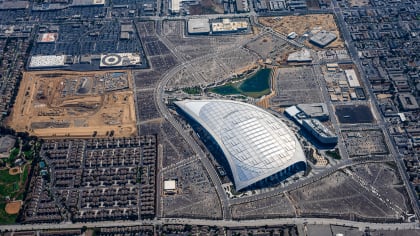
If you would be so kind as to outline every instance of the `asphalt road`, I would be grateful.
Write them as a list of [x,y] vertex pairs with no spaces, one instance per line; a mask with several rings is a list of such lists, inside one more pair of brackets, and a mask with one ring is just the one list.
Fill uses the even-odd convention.
[[249,220],[236,221],[230,220],[212,220],[200,219],[178,218],[161,218],[163,219],[132,221],[108,221],[85,223],[74,223],[68,222],[60,224],[38,224],[16,225],[0,225],[0,232],[11,231],[37,230],[50,229],[79,229],[85,226],[89,228],[102,227],[121,227],[145,225],[179,224],[200,225],[227,227],[252,227],[275,226],[289,224],[296,224],[300,225],[305,224],[330,225],[337,225],[351,227],[355,227],[362,231],[366,229],[366,228],[380,230],[393,230],[414,229],[419,230],[420,228],[419,224],[415,223],[378,223],[358,222],[345,220],[335,219],[307,218],[281,218],[271,219]]

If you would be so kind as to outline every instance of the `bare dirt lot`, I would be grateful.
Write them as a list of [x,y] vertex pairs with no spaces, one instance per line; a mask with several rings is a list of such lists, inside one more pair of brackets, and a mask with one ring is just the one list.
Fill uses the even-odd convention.
[[17,131],[24,132],[43,137],[66,136],[79,137],[102,136],[130,136],[136,133],[136,119],[133,94],[131,90],[132,84],[132,76],[130,71],[81,72],[50,71],[48,72],[25,72],[21,83],[12,114],[7,121],[9,125]]
[[350,3],[350,7],[361,7],[369,5],[369,0],[350,0],[349,3]]
[[22,205],[22,201],[14,201],[7,203],[7,204],[5,208],[6,213],[11,215],[13,214],[17,214],[19,211]]
[[399,176],[394,163],[372,163],[353,166],[347,169],[338,171],[329,176],[297,190],[291,191],[289,196],[298,214],[302,217],[333,217],[358,221],[382,220],[393,221],[397,222],[412,212],[406,191]]
[[12,167],[14,168],[10,168],[9,171],[9,175],[16,175],[22,173],[21,169],[19,168],[21,167]]
[[223,4],[221,4],[217,1],[211,0],[203,0],[197,5],[191,5],[189,8],[191,14],[194,15],[213,14],[222,14],[223,12]]
[[[313,34],[323,30],[332,31],[338,38],[330,44],[324,48],[344,48],[344,43],[341,37],[333,15],[331,14],[313,14],[311,15],[305,15],[277,17],[263,17],[259,18],[259,22],[264,25],[272,28],[277,32],[282,33],[287,35],[292,32],[296,32],[300,37],[304,34]],[[306,40],[305,44],[310,47],[316,49],[320,49],[307,41]]]

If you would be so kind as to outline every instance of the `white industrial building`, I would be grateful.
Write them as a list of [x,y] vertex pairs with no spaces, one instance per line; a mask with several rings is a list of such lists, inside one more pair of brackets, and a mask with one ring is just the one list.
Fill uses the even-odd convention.
[[31,57],[29,63],[29,68],[36,68],[55,67],[63,67],[65,64],[66,55],[37,55]]
[[210,32],[210,24],[209,19],[205,18],[197,18],[193,19],[189,19],[188,22],[188,33],[191,34],[209,34]]
[[58,39],[58,33],[42,33],[38,38],[38,42],[41,43],[52,43],[57,41]]
[[360,87],[360,84],[354,69],[344,70],[349,86],[349,87],[353,88],[358,87]]
[[297,62],[301,63],[306,62],[310,62],[312,61],[312,57],[310,52],[309,50],[304,48],[304,49],[301,50],[296,52],[290,53],[287,59],[287,62]]
[[172,14],[176,14],[180,12],[180,8],[181,2],[183,0],[169,0],[169,10]]
[[332,32],[331,32],[323,30],[319,32],[310,37],[310,42],[316,45],[317,46],[322,48],[333,42],[333,41],[337,39],[337,36]]
[[215,22],[211,23],[211,29],[213,33],[218,33],[235,32],[248,29],[248,22],[246,21],[233,21],[230,19],[223,19],[222,22]]

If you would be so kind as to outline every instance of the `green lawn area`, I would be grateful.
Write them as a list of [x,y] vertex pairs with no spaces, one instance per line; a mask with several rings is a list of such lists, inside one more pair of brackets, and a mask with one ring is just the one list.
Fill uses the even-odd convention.
[[9,170],[7,169],[5,170],[0,170],[0,181],[1,183],[5,183],[18,182],[20,178],[20,175],[9,175]]
[[29,151],[24,151],[23,153],[26,159],[31,159],[33,157],[34,151],[32,150],[27,150]]
[[181,90],[188,94],[197,95],[201,94],[202,91],[200,87],[187,87],[189,88],[184,88]]
[[221,95],[227,95],[242,94],[250,97],[257,98],[261,97],[270,93],[271,91],[270,86],[271,88],[271,75],[272,69],[261,69],[247,79],[238,82],[230,83],[210,89],[210,91]]
[[6,203],[3,199],[1,200],[0,201],[0,225],[3,224],[12,224],[16,222],[17,214],[11,215],[10,215],[5,212],[5,207]]
[[338,149],[337,148],[333,150],[330,150],[326,151],[326,154],[334,159],[339,160],[341,159],[341,156]]
[[10,196],[10,199],[23,200],[23,194],[25,190],[25,183],[28,177],[31,164],[29,161],[23,168],[23,173],[15,175],[9,175],[9,169],[4,170],[0,170],[0,224],[10,224],[15,222],[17,215],[8,215],[5,211],[6,200],[6,196]]
[[29,164],[27,164],[24,168],[24,169],[23,173],[15,175],[9,175],[8,170],[1,170],[0,173],[0,197],[3,198],[7,196],[11,197],[9,198],[14,198],[18,196],[21,190],[24,186],[26,180],[28,176],[28,168]]
[[14,148],[10,151],[9,160],[8,158],[9,163],[15,162],[14,161],[19,153],[19,149],[18,148]]

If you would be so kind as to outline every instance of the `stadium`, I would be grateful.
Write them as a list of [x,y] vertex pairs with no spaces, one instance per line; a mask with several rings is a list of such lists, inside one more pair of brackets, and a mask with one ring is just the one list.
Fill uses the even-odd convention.
[[176,102],[180,114],[184,115],[217,160],[224,168],[233,181],[237,191],[269,186],[280,182],[293,175],[306,170],[305,156],[299,142],[294,134],[281,120],[270,113],[258,107],[245,103],[227,100],[185,100]]

